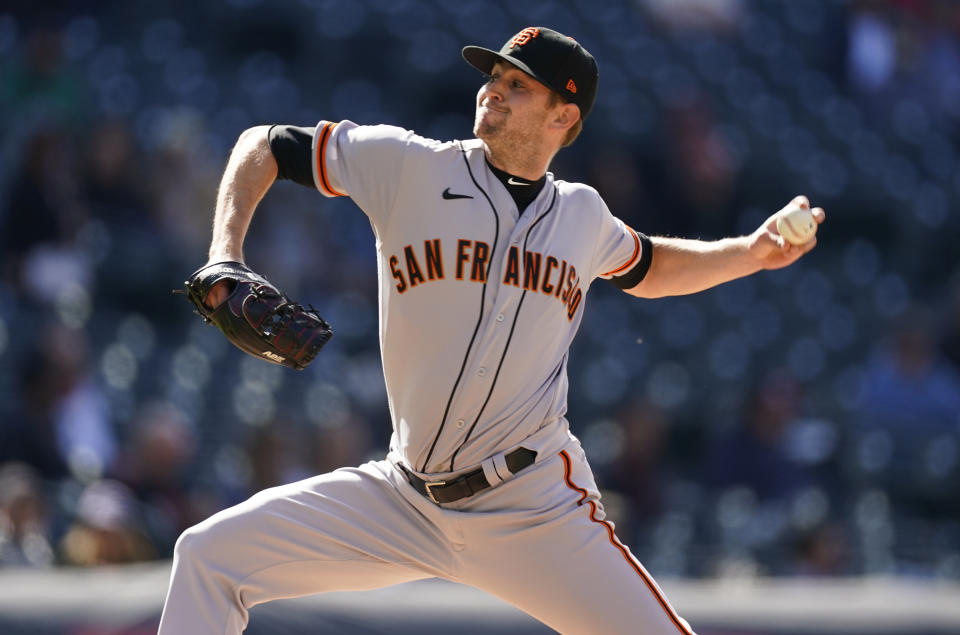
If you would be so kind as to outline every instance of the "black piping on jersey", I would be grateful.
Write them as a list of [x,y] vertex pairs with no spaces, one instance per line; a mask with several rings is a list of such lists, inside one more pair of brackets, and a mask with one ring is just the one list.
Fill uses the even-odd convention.
[[[452,402],[464,372],[474,343],[481,324],[484,310],[487,285],[494,258],[490,257],[481,291],[480,311],[459,371],[448,398],[439,427],[428,453],[420,469],[421,472],[426,473],[435,448],[446,424]],[[493,213],[495,221],[494,239],[490,253],[495,254],[499,233],[499,214],[487,192],[482,188],[474,176],[465,150],[460,142],[458,142],[468,173],[474,184],[487,201]]]
[[[470,438],[492,396],[494,390],[511,342],[523,303],[529,289],[525,288],[518,303],[511,326],[510,331],[488,393],[474,421],[468,430],[463,440],[451,457],[450,471],[454,471],[454,463],[457,455]],[[529,226],[524,239],[523,250],[525,254],[530,234],[536,225],[541,221],[553,210],[557,197],[557,189],[554,185],[553,196],[547,210]]]

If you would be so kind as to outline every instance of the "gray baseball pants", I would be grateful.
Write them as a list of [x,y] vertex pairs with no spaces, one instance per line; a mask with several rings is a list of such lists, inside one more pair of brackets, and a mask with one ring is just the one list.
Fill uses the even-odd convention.
[[160,624],[159,635],[203,635],[240,633],[247,625],[249,608],[267,601],[326,592],[371,589],[433,576],[472,586],[492,594],[564,634],[692,634],[690,627],[670,606],[657,584],[614,534],[612,523],[606,521],[592,473],[578,442],[572,440],[559,452],[539,457],[536,463],[503,483],[474,496],[440,507],[416,492],[396,466],[397,456],[263,491],[244,502],[218,513],[183,533],[176,546],[171,581]]

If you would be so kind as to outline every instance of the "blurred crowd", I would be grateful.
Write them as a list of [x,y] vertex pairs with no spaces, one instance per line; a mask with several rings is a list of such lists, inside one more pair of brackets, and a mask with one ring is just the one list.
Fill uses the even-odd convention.
[[167,558],[180,531],[258,490],[384,455],[391,429],[378,353],[375,254],[368,222],[348,200],[330,201],[290,183],[276,185],[261,205],[247,241],[247,261],[293,295],[319,307],[338,333],[316,363],[301,374],[245,357],[196,316],[173,291],[205,258],[216,185],[232,144],[245,127],[265,122],[311,125],[322,118],[398,124],[438,138],[468,137],[478,76],[459,60],[459,47],[472,43],[495,47],[525,25],[546,24],[573,35],[598,57],[601,73],[599,100],[579,142],[556,157],[555,174],[595,185],[616,215],[646,233],[711,238],[745,232],[800,192],[828,211],[818,248],[794,268],[755,276],[691,297],[637,302],[605,283],[595,283],[572,355],[569,420],[591,459],[619,534],[657,576],[851,575],[886,573],[960,579],[960,258],[957,254],[960,120],[960,6],[945,0],[789,3],[737,0],[560,1],[320,0],[276,4],[258,0],[206,0],[195,3],[125,3],[106,12],[97,3],[49,2],[0,14],[0,393],[0,567],[86,566]]

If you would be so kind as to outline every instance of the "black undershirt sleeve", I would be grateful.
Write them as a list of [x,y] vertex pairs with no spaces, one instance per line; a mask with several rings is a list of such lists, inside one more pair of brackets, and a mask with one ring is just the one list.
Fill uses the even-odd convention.
[[290,180],[302,185],[315,188],[312,165],[312,143],[315,127],[301,127],[285,125],[273,125],[268,132],[268,139],[271,150],[278,164],[278,179]]
[[610,278],[610,282],[619,288],[623,290],[631,289],[640,283],[645,277],[651,265],[653,254],[653,247],[652,242],[649,237],[637,231],[641,244],[641,256],[636,265],[623,275]]

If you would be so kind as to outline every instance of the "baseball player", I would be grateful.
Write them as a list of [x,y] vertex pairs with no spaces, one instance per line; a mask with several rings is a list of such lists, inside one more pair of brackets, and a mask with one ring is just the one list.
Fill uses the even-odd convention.
[[[607,520],[589,464],[566,419],[568,349],[581,321],[590,283],[599,277],[640,298],[688,294],[765,269],[788,266],[815,245],[789,246],[776,230],[776,213],[750,235],[710,242],[645,236],[613,216],[594,188],[558,179],[546,169],[557,150],[573,141],[591,110],[599,83],[596,60],[575,40],[545,27],[528,27],[515,34],[499,51],[473,46],[463,48],[464,59],[489,77],[476,94],[474,140],[440,142],[397,127],[325,121],[311,128],[280,125],[254,127],[241,134],[220,184],[209,261],[243,261],[242,244],[256,206],[277,178],[317,188],[326,197],[350,196],[369,218],[375,238],[379,271],[380,344],[393,430],[387,458],[266,490],[186,531],[178,541],[160,631],[164,635],[239,633],[245,628],[250,607],[267,601],[328,591],[369,589],[433,576],[477,587],[515,606],[562,633],[693,633]],[[222,302],[228,291],[216,285],[206,298],[211,308]],[[818,223],[825,219],[822,208],[813,210]]]

